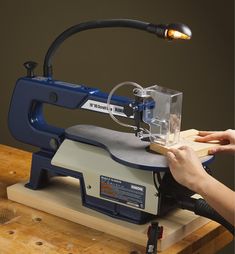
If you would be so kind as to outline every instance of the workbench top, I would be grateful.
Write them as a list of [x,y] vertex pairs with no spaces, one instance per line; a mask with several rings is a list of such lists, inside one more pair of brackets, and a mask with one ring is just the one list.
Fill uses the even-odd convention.
[[[46,253],[49,254],[107,254],[138,254],[145,253],[145,248],[124,240],[118,238],[57,217],[17,203],[7,200],[6,187],[21,181],[26,181],[29,177],[32,153],[27,152],[6,146],[0,144],[0,240],[0,254],[38,254]],[[209,254],[214,253],[232,241],[232,235],[221,226],[214,222],[210,222],[204,226],[171,247],[160,253],[165,254],[171,254],[182,253],[180,254],[192,253]]]

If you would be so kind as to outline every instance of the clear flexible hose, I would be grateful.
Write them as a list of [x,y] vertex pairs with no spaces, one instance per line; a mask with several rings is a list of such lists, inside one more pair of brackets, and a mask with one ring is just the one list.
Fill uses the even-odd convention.
[[[107,102],[107,106],[108,112],[113,121],[114,121],[118,124],[125,127],[133,128],[135,131],[137,128],[137,127],[133,125],[127,124],[120,121],[113,115],[110,103],[111,101],[111,99],[115,91],[121,87],[127,85],[129,85],[133,86],[142,90],[143,94],[147,92],[145,90],[142,86],[137,83],[129,81],[125,81],[115,86],[111,91],[108,96]],[[146,129],[140,128],[140,130],[146,132],[151,135],[151,133]]]
[[110,92],[108,96],[107,102],[107,106],[108,112],[110,116],[113,120],[114,121],[120,125],[126,127],[133,128],[135,130],[136,128],[137,127],[129,124],[124,123],[120,121],[113,115],[110,103],[111,101],[111,99],[113,95],[116,90],[123,86],[129,85],[133,86],[142,90],[144,90],[144,88],[138,84],[134,82],[128,81],[124,81],[126,82],[123,82],[115,86]]

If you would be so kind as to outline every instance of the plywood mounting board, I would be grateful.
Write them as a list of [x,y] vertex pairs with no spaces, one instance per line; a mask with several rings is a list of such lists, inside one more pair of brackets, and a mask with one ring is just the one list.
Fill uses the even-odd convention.
[[[79,182],[78,180],[68,177],[58,178],[60,177],[55,177],[49,186],[41,190],[31,190],[23,186],[26,183],[18,183],[7,188],[7,193],[9,199],[40,210],[63,218],[83,225],[121,238],[140,245],[145,246],[147,241],[147,232],[149,224],[142,225],[138,225],[115,219],[82,206],[80,193]],[[166,217],[157,219],[164,229],[163,237],[158,244],[158,250],[162,251],[177,242],[178,242],[191,233],[209,222],[207,218],[200,217],[188,211],[182,210],[175,210],[167,215]]]
[[150,146],[150,150],[154,151],[161,154],[166,155],[166,154],[170,148],[178,148],[184,146],[188,146],[192,148],[197,154],[200,157],[207,156],[208,154],[209,149],[221,145],[219,141],[213,141],[205,143],[201,142],[198,142],[194,141],[195,139],[198,135],[199,131],[194,129],[188,129],[190,130],[181,131],[180,134],[180,140],[176,145],[168,146],[164,146],[156,143],[152,143]]

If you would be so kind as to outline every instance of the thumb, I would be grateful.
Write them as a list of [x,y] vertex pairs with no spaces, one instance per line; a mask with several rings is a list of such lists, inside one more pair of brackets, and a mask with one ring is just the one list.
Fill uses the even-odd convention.
[[174,159],[176,159],[174,154],[170,151],[169,150],[166,154],[166,156],[168,160],[169,164],[170,163],[174,161],[176,160]]
[[235,145],[223,145],[225,146],[221,146],[215,147],[213,148],[208,151],[209,154],[213,154],[221,152],[228,152],[230,153],[235,152]]

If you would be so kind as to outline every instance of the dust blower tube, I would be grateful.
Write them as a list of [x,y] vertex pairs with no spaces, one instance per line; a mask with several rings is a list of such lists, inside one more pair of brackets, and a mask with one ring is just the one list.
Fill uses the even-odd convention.
[[189,210],[193,212],[197,215],[199,215],[208,218],[217,222],[223,226],[234,235],[235,235],[235,229],[232,224],[231,224],[228,222],[210,206],[208,204],[204,199],[198,198],[200,199],[190,198],[184,198],[186,199],[179,200],[177,201],[180,208],[183,209]]

